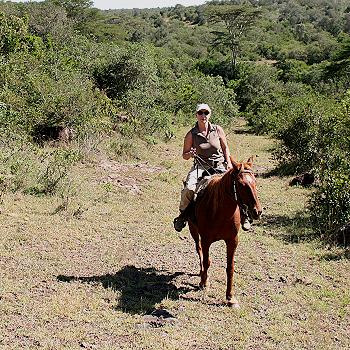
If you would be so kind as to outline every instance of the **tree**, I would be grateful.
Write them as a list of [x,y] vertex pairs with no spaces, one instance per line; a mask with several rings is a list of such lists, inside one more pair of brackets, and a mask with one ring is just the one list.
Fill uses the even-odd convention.
[[345,77],[348,79],[350,75],[350,35],[344,34],[340,37],[340,41],[341,40],[339,49],[333,53],[333,57],[330,63],[326,69],[326,76],[332,77],[335,75],[340,75]]
[[69,17],[75,17],[82,11],[89,8],[93,5],[93,1],[89,0],[51,0],[53,4],[65,8]]
[[86,23],[97,20],[98,9],[92,8],[93,1],[89,0],[48,0],[48,2],[65,9],[68,18],[74,21],[75,25],[75,29],[82,31],[84,31]]
[[0,11],[0,56],[3,56],[7,58],[10,54],[15,52],[26,51],[34,53],[39,53],[43,47],[43,43],[40,37],[31,34],[28,29],[28,18],[20,18],[16,16],[12,15],[8,15]]
[[29,31],[33,34],[41,37],[44,41],[48,39],[48,37],[52,37],[53,41],[58,44],[63,44],[67,42],[69,37],[73,35],[73,21],[67,17],[66,11],[64,8],[57,6],[52,3],[38,2],[30,2],[21,8],[21,17],[28,16],[28,25]]
[[257,20],[262,15],[262,9],[246,5],[234,5],[225,3],[223,4],[217,4],[209,5],[206,9],[206,13],[209,18],[209,22],[214,23],[225,23],[225,29],[220,31],[211,31],[216,36],[212,45],[219,46],[224,46],[229,47],[231,54],[231,66],[233,78],[236,74],[236,68],[240,45],[240,39]]

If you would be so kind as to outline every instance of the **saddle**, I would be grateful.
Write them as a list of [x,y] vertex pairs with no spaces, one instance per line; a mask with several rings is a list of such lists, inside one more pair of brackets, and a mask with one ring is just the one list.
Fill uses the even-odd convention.
[[[193,198],[188,205],[185,210],[181,213],[177,219],[184,221],[184,222],[190,220],[196,225],[197,221],[195,214],[195,209],[196,205],[203,196],[206,188],[211,178],[216,175],[221,175],[225,173],[225,171],[221,171],[218,169],[210,168],[206,169],[198,179],[197,187]],[[184,185],[185,187],[185,181],[183,181]]]
[[190,220],[196,225],[197,221],[195,214],[195,209],[197,204],[203,196],[205,193],[206,188],[212,177],[218,175],[222,175],[215,172],[214,171],[211,175],[211,172],[207,170],[203,174],[199,179],[199,181],[193,198],[190,202],[186,208],[180,215],[182,217],[187,221]]

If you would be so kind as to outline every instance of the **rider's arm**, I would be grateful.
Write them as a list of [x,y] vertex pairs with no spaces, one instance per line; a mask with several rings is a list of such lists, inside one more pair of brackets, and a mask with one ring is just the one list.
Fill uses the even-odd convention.
[[194,155],[196,152],[195,148],[193,148],[193,143],[192,134],[190,130],[186,135],[184,139],[183,151],[182,155],[183,159],[187,160],[194,156]]
[[219,126],[218,125],[217,129],[220,140],[221,147],[226,161],[227,163],[227,168],[228,170],[232,168],[232,165],[230,157],[230,152],[227,141],[226,136],[223,129]]

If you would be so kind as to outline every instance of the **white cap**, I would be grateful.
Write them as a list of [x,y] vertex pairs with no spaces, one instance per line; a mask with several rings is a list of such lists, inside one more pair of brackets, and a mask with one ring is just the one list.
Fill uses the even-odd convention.
[[197,107],[196,112],[200,111],[201,110],[207,110],[210,114],[211,112],[211,110],[209,106],[207,105],[209,104],[198,104]]

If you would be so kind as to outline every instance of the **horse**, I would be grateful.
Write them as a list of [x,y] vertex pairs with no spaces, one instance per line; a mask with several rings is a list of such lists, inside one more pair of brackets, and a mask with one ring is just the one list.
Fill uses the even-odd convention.
[[227,305],[233,307],[239,307],[238,300],[234,297],[233,288],[234,256],[238,243],[238,233],[241,225],[240,208],[245,207],[251,219],[259,219],[262,211],[259,199],[257,194],[256,181],[254,174],[252,170],[253,159],[249,158],[247,162],[237,163],[231,159],[233,167],[223,175],[214,175],[209,181],[201,196],[197,198],[194,209],[194,215],[190,216],[188,222],[190,233],[194,240],[199,258],[200,262],[200,282],[199,287],[203,289],[207,286],[208,269],[210,265],[209,250],[211,244],[220,240],[224,240],[226,244],[227,256],[227,266],[226,271],[227,277],[226,300]]

